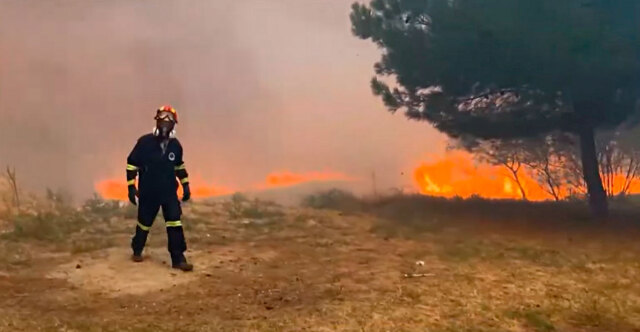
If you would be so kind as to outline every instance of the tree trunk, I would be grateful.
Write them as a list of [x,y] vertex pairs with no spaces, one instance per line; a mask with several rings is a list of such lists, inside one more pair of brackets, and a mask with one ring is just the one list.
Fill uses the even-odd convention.
[[525,190],[521,183],[519,179],[516,174],[516,184],[517,184],[521,194],[522,198],[524,201],[528,201]]
[[589,201],[589,205],[594,216],[599,219],[605,219],[608,215],[608,205],[606,193],[603,186],[600,174],[595,144],[594,129],[590,127],[581,130],[580,135],[581,161],[582,161],[583,175],[587,188],[587,192]]
[[512,174],[513,179],[516,183],[517,184],[521,194],[521,196],[524,201],[528,201],[525,190],[519,178],[519,171],[522,165],[523,164],[519,161],[515,162],[503,162],[503,164]]

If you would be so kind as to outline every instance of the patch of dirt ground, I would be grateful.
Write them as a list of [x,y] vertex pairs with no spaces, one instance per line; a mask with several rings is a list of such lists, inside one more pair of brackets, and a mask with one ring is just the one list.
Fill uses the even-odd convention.
[[170,262],[167,257],[167,252],[161,248],[152,248],[148,250],[143,262],[133,264],[130,259],[131,251],[124,248],[106,249],[100,257],[78,256],[73,261],[61,264],[50,271],[45,277],[63,280],[83,291],[90,292],[109,297],[115,297],[125,295],[140,295],[192,282],[202,275],[214,261],[227,260],[234,257],[223,253],[208,253],[196,251],[191,254],[191,258],[200,264],[194,273],[167,272]]

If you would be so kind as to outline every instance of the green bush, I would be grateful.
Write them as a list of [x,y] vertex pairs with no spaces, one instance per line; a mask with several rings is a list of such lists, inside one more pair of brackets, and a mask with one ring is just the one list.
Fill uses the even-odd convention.
[[348,212],[356,212],[362,210],[364,206],[363,202],[354,195],[346,191],[338,189],[333,189],[306,196],[302,201],[302,206],[317,209],[330,209]]
[[58,213],[47,211],[45,212],[39,212],[32,214],[23,213],[15,215],[11,220],[14,226],[13,231],[7,234],[10,238],[17,239],[34,239],[44,241],[55,242],[64,240],[71,234],[76,232],[91,224],[81,213],[73,212]]
[[[377,197],[373,199],[361,199],[350,193],[337,189],[318,193],[305,197],[302,202],[302,206],[318,209],[330,209],[345,212],[364,212],[392,222],[412,226],[428,223],[436,223],[440,225],[452,222],[469,222],[473,223],[490,222],[519,223],[534,224],[538,227],[551,226],[555,227],[561,225],[569,227],[580,225],[595,224],[585,201],[554,201],[536,202],[517,200],[509,200],[487,199],[479,197],[473,197],[465,199],[459,197],[447,198],[418,195],[408,195],[400,193],[391,195]],[[613,200],[611,206],[611,220],[631,226],[640,218],[640,210],[630,203],[624,204]]]
[[284,214],[278,205],[272,202],[268,202],[257,199],[251,200],[243,194],[237,193],[231,197],[230,201],[223,203],[223,205],[228,214],[231,219],[240,219],[244,218],[251,219],[267,219],[271,218],[282,217]]

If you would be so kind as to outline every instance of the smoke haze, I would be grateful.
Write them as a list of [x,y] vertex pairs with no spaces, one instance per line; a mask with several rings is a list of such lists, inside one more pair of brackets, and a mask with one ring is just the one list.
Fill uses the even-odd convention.
[[85,197],[93,192],[98,181],[109,178],[125,180],[126,157],[138,137],[151,131],[156,107],[171,103],[179,112],[178,135],[185,149],[185,162],[194,179],[228,188],[243,189],[262,183],[271,172],[337,172],[363,180],[356,182],[356,189],[369,190],[371,173],[375,171],[379,189],[413,186],[412,169],[429,153],[442,153],[444,138],[425,123],[410,122],[401,115],[390,115],[377,97],[372,96],[369,84],[379,53],[373,46],[352,36],[348,17],[351,0],[203,1],[89,1],[83,0],[47,1],[2,0],[0,8],[0,164],[15,165],[21,182],[29,189],[65,188],[76,197]]

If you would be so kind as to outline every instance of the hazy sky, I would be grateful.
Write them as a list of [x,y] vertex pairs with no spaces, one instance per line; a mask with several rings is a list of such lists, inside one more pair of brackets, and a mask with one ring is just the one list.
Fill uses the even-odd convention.
[[174,105],[179,113],[178,136],[183,143],[188,170],[195,176],[210,183],[234,188],[243,188],[262,181],[269,172],[286,170],[294,172],[333,171],[368,179],[360,185],[369,189],[371,172],[376,171],[379,188],[412,185],[411,172],[428,154],[442,152],[445,139],[425,123],[409,122],[402,114],[391,115],[371,93],[369,84],[379,52],[371,42],[360,40],[351,35],[349,17],[351,0],[191,0],[187,1],[149,0],[1,0],[0,6],[0,164],[14,164],[22,181],[31,188],[62,187],[79,196],[91,194],[95,182],[107,178],[124,178],[127,155],[138,137],[152,130],[156,106],[167,103]]

